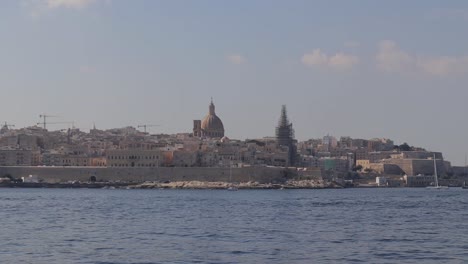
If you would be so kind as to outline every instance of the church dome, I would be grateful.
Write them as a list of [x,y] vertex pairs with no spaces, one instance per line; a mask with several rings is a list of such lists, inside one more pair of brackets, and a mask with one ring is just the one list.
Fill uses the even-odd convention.
[[215,113],[215,107],[213,103],[213,102],[210,103],[208,115],[202,120],[201,124],[201,128],[204,136],[211,137],[217,137],[222,138],[224,135],[224,128],[223,124],[221,120]]
[[222,122],[220,118],[218,116],[214,115],[207,115],[202,121],[202,126],[201,124],[202,129],[206,131],[215,130],[223,130],[224,132],[224,127]]

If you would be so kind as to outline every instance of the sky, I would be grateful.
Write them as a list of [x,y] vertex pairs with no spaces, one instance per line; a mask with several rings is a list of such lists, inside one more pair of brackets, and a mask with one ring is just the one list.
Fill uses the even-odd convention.
[[[378,1],[246,0],[228,1],[78,0],[6,0],[0,2],[0,122],[11,122],[17,128],[35,125],[42,113],[56,116],[50,122],[73,121],[76,127],[86,131],[95,124],[98,129],[149,124],[161,125],[150,129],[151,133],[191,132],[194,119],[201,119],[207,114],[211,96],[229,137],[240,139],[273,136],[282,105],[286,104],[298,141],[328,135],[358,138],[390,138],[400,145],[404,142],[442,153],[453,165],[464,165],[468,144],[468,1]],[[70,126],[64,123],[49,126],[53,130]]]

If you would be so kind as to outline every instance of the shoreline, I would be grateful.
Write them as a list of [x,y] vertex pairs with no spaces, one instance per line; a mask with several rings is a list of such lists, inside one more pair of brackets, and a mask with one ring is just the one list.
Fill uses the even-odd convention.
[[118,183],[108,182],[88,182],[58,183],[17,183],[13,182],[5,183],[0,183],[0,188],[30,188],[71,189],[79,188],[98,189],[178,189],[227,189],[232,188],[241,190],[270,189],[341,189],[345,187],[331,183],[325,184],[312,181],[294,181],[283,183],[267,183],[263,184],[256,182],[237,183],[219,182],[184,181],[176,181],[174,182],[155,182],[133,183],[122,182]]

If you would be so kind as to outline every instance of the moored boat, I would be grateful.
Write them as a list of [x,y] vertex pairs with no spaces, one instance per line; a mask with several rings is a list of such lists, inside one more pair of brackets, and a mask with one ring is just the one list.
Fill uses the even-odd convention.
[[440,186],[438,180],[437,170],[436,159],[435,152],[433,156],[434,164],[434,186],[429,186],[425,188],[432,189],[448,189],[448,186]]

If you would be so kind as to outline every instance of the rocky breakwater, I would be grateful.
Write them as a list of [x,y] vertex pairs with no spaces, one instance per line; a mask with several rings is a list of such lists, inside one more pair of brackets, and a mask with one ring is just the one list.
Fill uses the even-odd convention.
[[289,180],[284,183],[280,184],[249,182],[236,183],[222,182],[189,181],[161,182],[147,182],[140,184],[129,186],[130,189],[227,189],[231,187],[238,189],[312,189],[335,188],[341,188],[341,186],[331,183],[322,181],[310,180]]

